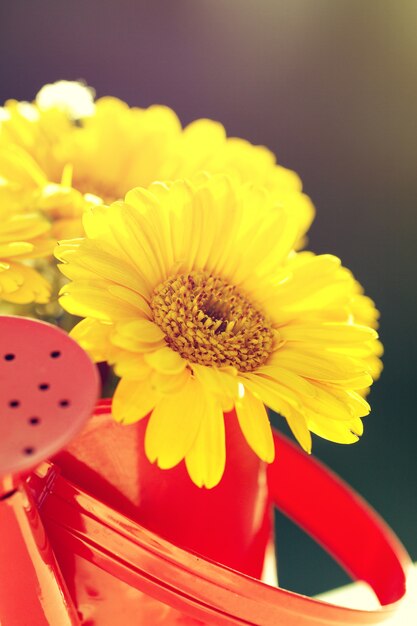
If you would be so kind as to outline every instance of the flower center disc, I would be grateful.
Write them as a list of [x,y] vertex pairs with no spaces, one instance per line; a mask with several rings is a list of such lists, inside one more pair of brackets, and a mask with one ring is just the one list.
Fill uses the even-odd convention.
[[199,271],[195,271],[170,278],[159,285],[154,291],[151,302],[155,322],[165,334],[166,343],[188,361],[208,366],[232,366],[243,372],[249,372],[254,370],[266,361],[273,348],[274,331],[264,315],[239,293],[235,286],[231,285],[221,278]]

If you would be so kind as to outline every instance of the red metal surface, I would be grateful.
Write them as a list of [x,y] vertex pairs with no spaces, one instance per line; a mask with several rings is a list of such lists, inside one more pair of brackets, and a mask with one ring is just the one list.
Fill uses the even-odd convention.
[[119,512],[179,546],[196,551],[208,558],[258,578],[262,572],[266,547],[271,536],[271,510],[266,479],[266,467],[252,451],[241,433],[235,413],[225,414],[227,457],[225,473],[220,484],[211,490],[197,488],[192,482],[183,463],[170,470],[162,470],[148,461],[144,452],[144,437],[147,419],[129,426],[119,426],[109,414],[110,406],[100,403],[102,414],[94,416],[80,435],[54,459],[64,476]]
[[409,556],[392,531],[369,505],[345,483],[318,461],[301,452],[297,446],[275,434],[277,453],[276,461],[268,469],[269,487],[271,496],[277,507],[298,523],[335,558],[354,579],[365,581],[371,586],[382,605],[394,603],[404,596],[406,585],[406,573],[410,565]]
[[[41,514],[67,580],[73,582],[71,592],[84,616],[83,626],[109,626],[113,623],[142,626],[160,623],[169,626],[201,623],[216,626],[256,625],[261,626],[338,626],[378,624],[393,614],[405,592],[406,577],[411,564],[405,551],[391,532],[375,513],[343,483],[281,436],[276,435],[278,455],[270,474],[270,486],[274,500],[306,529],[314,533],[347,569],[369,582],[382,601],[391,603],[377,611],[360,611],[334,606],[279,589],[269,587],[254,579],[219,565],[169,542],[122,515],[57,474],[53,465],[50,470],[55,476],[49,483],[49,496],[44,494]],[[368,539],[357,549],[353,549],[354,539],[347,540],[347,530],[358,536],[362,534]],[[291,471],[291,488],[282,478],[284,467],[286,478]],[[334,532],[334,523],[341,523],[341,532]],[[332,504],[321,509],[322,499]],[[315,493],[318,505],[312,506]],[[303,500],[311,492],[310,500]],[[341,506],[340,514],[335,512]]]
[[5,626],[80,626],[77,613],[58,566],[36,508],[29,493],[23,487],[0,501],[0,625]]

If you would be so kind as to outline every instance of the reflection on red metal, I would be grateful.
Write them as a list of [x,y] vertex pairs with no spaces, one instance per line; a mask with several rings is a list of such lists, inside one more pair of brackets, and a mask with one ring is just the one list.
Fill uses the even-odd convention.
[[[60,476],[56,466],[51,465],[48,471],[31,479],[31,485],[36,495],[41,490],[44,494],[40,509],[43,521],[72,594],[83,617],[83,626],[109,626],[115,624],[146,626],[160,623],[169,626],[208,624],[212,626],[275,626],[280,623],[289,626],[340,626],[377,624],[393,614],[405,591],[406,576],[411,564],[402,546],[376,514],[344,484],[281,436],[276,435],[277,459],[270,472],[270,487],[274,501],[308,530],[313,532],[355,577],[359,576],[368,581],[385,606],[376,611],[353,610],[331,605],[267,586],[256,580],[207,560],[200,555],[182,549],[127,518]],[[282,481],[282,464],[292,473],[291,486],[287,488],[287,481]],[[356,547],[353,534],[366,536],[366,541]],[[302,506],[303,500],[311,491],[309,506]],[[45,497],[45,480],[49,483],[49,494]],[[334,532],[334,523],[340,524],[340,531]],[[324,507],[326,498],[330,503]]]
[[80,621],[56,561],[37,510],[29,493],[23,486],[0,501],[0,622],[1,626],[80,626]]

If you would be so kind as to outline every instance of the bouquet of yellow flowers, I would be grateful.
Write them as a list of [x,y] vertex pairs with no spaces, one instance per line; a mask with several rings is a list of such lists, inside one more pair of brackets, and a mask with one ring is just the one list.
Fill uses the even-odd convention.
[[[172,541],[244,573],[260,577],[271,536],[270,499],[265,490],[267,466],[279,455],[267,411],[271,410],[286,420],[299,445],[310,454],[313,434],[344,445],[356,442],[363,432],[362,420],[370,411],[366,392],[380,373],[382,348],[376,333],[378,310],[352,274],[336,256],[307,251],[307,232],[315,214],[312,202],[303,192],[298,175],[278,164],[269,149],[227,136],[222,124],[203,118],[184,127],[169,107],[132,108],[112,96],[96,100],[92,89],[82,84],[62,81],[42,88],[33,103],[8,101],[0,111],[0,312],[46,320],[65,329],[100,367],[108,396],[83,433],[54,459],[63,475],[114,508]],[[191,623],[166,619],[150,623]]]

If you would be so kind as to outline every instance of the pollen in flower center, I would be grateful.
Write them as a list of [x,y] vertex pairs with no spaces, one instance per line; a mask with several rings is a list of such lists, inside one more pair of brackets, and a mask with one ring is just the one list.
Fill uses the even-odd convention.
[[232,366],[243,372],[249,372],[254,370],[266,361],[273,348],[274,332],[269,322],[257,308],[232,285],[223,279],[201,271],[196,271],[168,278],[155,289],[151,301],[151,305],[155,323],[164,331],[166,343],[184,358],[192,362],[208,366]]

